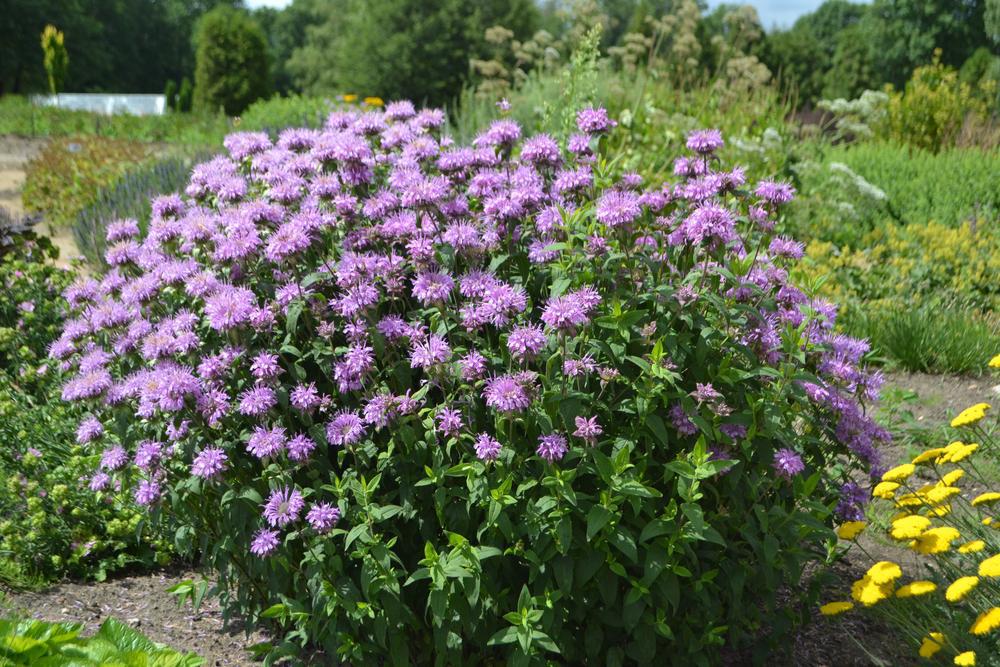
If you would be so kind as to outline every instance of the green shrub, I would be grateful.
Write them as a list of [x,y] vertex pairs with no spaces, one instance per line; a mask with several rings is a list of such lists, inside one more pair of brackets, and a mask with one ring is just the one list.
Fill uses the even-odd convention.
[[[779,183],[705,192],[705,180],[677,176],[667,199],[661,184],[617,178],[605,152],[607,118],[597,109],[582,111],[573,152],[544,138],[519,142],[517,126],[499,121],[481,136],[478,151],[436,147],[443,115],[395,104],[344,131],[287,133],[277,148],[262,133],[236,133],[225,140],[230,154],[195,168],[186,198],[158,198],[143,245],[163,254],[135,256],[140,234],[131,224],[112,228],[115,275],[127,278],[94,308],[83,293],[76,311],[93,326],[67,328],[52,354],[83,371],[65,384],[64,397],[89,404],[107,429],[93,447],[117,480],[176,528],[175,543],[216,568],[226,609],[281,626],[269,656],[295,656],[308,644],[321,645],[333,662],[406,664],[434,654],[441,664],[543,663],[646,664],[668,654],[679,664],[709,664],[724,644],[765,654],[781,644],[797,613],[782,597],[812,596],[801,578],[805,563],[825,557],[835,515],[860,515],[854,474],[872,463],[886,434],[862,410],[879,383],[863,367],[864,343],[831,335],[833,308],[796,289],[786,278],[799,248],[787,240],[773,241],[770,222],[788,193]],[[688,138],[704,154],[677,165],[680,172],[716,167],[713,132]],[[302,157],[330,150],[318,169],[302,169]],[[131,345],[126,332],[153,327],[141,345]],[[566,188],[555,159],[581,179]],[[124,462],[141,449],[144,467]]]
[[194,38],[196,57],[194,92],[194,105],[196,109],[213,113],[221,108],[230,116],[238,115],[255,101],[267,95],[269,91],[269,68],[266,38],[260,26],[244,11],[221,5],[204,15],[199,21]]
[[190,79],[186,76],[182,78],[178,91],[177,106],[178,111],[189,113],[193,110],[193,105],[194,89]]
[[151,148],[138,142],[94,137],[78,137],[50,142],[40,154],[28,163],[22,195],[25,211],[43,214],[50,229],[69,225],[81,210],[92,203],[99,189],[113,182],[131,166],[148,159],[151,154]]
[[170,79],[165,83],[164,94],[166,111],[178,111],[177,90],[177,84],[175,80]]
[[276,97],[266,100],[260,100],[249,106],[240,118],[239,130],[264,130],[276,135],[280,130],[290,127],[302,127],[317,128],[322,127],[329,114],[335,107],[334,103],[323,97],[314,97],[293,96],[289,97]]
[[154,642],[122,622],[109,617],[102,624],[95,635],[82,638],[83,623],[56,623],[24,619],[0,619],[0,663],[7,667],[106,667],[199,667],[205,661],[192,653],[182,653]]
[[[169,544],[159,543],[139,531],[142,518],[127,495],[115,492],[96,494],[86,487],[96,459],[75,443],[77,426],[87,413],[61,402],[59,396],[64,377],[55,363],[47,359],[48,347],[63,326],[66,304],[60,293],[75,278],[72,272],[54,267],[47,259],[57,252],[44,242],[28,238],[14,251],[0,257],[0,286],[5,292],[0,304],[0,562],[0,579],[16,585],[68,576],[103,579],[107,573],[134,562],[150,563],[170,557]],[[161,549],[158,556],[153,550],[154,543]]]

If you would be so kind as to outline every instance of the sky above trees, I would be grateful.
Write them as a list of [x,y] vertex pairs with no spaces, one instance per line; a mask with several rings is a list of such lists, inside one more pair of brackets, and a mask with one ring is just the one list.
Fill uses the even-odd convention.
[[[816,9],[824,0],[743,0],[739,2],[732,0],[708,0],[709,7],[713,8],[721,4],[751,4],[757,9],[762,24],[765,28],[769,29],[775,26],[786,28],[791,26],[797,18]],[[247,0],[246,5],[251,8],[265,7],[282,8],[290,4],[290,0]],[[855,0],[861,2],[866,0]]]

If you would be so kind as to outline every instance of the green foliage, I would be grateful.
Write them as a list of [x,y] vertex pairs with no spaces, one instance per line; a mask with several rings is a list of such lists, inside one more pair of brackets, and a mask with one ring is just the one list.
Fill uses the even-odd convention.
[[177,88],[177,83],[173,79],[169,79],[166,84],[164,90],[165,103],[167,111],[178,111]]
[[97,633],[89,637],[82,637],[83,624],[79,623],[53,623],[30,619],[0,619],[0,663],[7,667],[100,667],[104,666],[125,667],[199,667],[205,661],[192,653],[182,653],[152,641],[124,623],[109,616],[102,624]]
[[189,78],[186,76],[182,78],[179,88],[177,100],[177,110],[186,113],[193,111],[193,101],[194,91],[193,86]]
[[87,489],[87,480],[95,467],[95,458],[74,443],[77,425],[86,413],[59,400],[64,377],[47,357],[49,343],[58,337],[63,321],[66,305],[61,293],[74,277],[74,273],[54,267],[48,260],[58,252],[44,239],[28,238],[0,259],[0,285],[4,290],[4,299],[0,301],[0,444],[0,577],[10,585],[26,585],[67,576],[101,579],[108,573],[133,563],[165,562],[172,550],[141,529],[142,520],[127,494],[114,491],[95,493]]
[[200,20],[195,34],[196,56],[194,103],[196,109],[213,112],[221,108],[229,115],[238,115],[256,100],[266,96],[269,91],[269,67],[266,38],[259,25],[245,12],[221,6],[208,13]]
[[239,128],[243,130],[264,130],[276,135],[279,131],[289,127],[298,127],[321,128],[335,105],[330,100],[320,97],[297,96],[277,97],[256,102],[247,109],[240,118]]
[[47,25],[41,36],[41,45],[43,52],[43,59],[49,85],[49,91],[54,94],[58,93],[62,90],[68,68],[69,58],[64,42],[64,34],[51,25]]
[[[46,106],[34,106],[27,98],[9,95],[0,98],[0,134],[9,134],[37,137],[58,137],[80,135],[90,135],[144,142],[167,142],[197,147],[218,145],[231,127],[231,121],[223,115],[181,113],[139,116],[123,113],[110,115]],[[182,90],[179,94],[179,108],[183,103]]]
[[898,143],[905,143],[935,152],[945,147],[955,145],[966,121],[985,123],[990,115],[987,100],[992,101],[996,94],[996,82],[985,81],[980,84],[985,89],[977,91],[960,79],[957,71],[942,64],[939,59],[941,51],[936,51],[932,64],[916,68],[903,91],[893,93],[890,87],[890,97],[884,126],[879,129],[879,135]]
[[130,167],[147,159],[151,153],[149,147],[134,141],[93,137],[78,137],[50,142],[27,166],[22,198],[25,211],[42,213],[51,228],[69,225],[82,209],[94,202],[98,189],[111,183]]

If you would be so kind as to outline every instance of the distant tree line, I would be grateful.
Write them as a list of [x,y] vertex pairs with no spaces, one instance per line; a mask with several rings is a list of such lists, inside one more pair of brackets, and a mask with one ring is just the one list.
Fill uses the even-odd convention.
[[[245,10],[240,0],[5,0],[0,16],[0,94],[44,91],[48,86],[38,37],[49,23],[64,34],[69,63],[62,89],[73,92],[167,92],[171,108],[200,107],[238,113],[255,99],[272,93],[329,95],[348,92],[440,104],[452,102],[464,86],[482,76],[470,63],[490,64],[502,76],[528,62],[568,56],[583,22],[602,23],[602,47],[638,63],[637,50],[654,43],[687,55],[678,62],[687,82],[721,76],[724,69],[762,67],[803,102],[829,97],[848,97],[890,83],[900,87],[916,66],[929,62],[936,47],[942,49],[942,61],[972,77],[1000,76],[1000,0],[875,0],[869,4],[830,0],[786,29],[764,29],[754,9],[734,4],[708,9],[704,0],[330,0],[294,0],[284,9]],[[500,40],[511,49],[506,62],[496,56]],[[688,43],[678,44],[682,28],[690,32]]]

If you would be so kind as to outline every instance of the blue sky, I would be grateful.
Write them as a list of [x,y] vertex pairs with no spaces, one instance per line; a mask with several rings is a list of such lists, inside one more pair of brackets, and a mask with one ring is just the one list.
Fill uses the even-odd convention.
[[[813,10],[821,4],[823,0],[742,0],[745,3],[754,5],[757,9],[764,27],[770,29],[775,26],[788,27],[800,16]],[[253,8],[265,6],[274,7],[285,7],[291,0],[245,0],[247,5]],[[707,0],[711,8],[721,3],[725,0]],[[729,0],[732,4],[740,4],[741,0]]]

